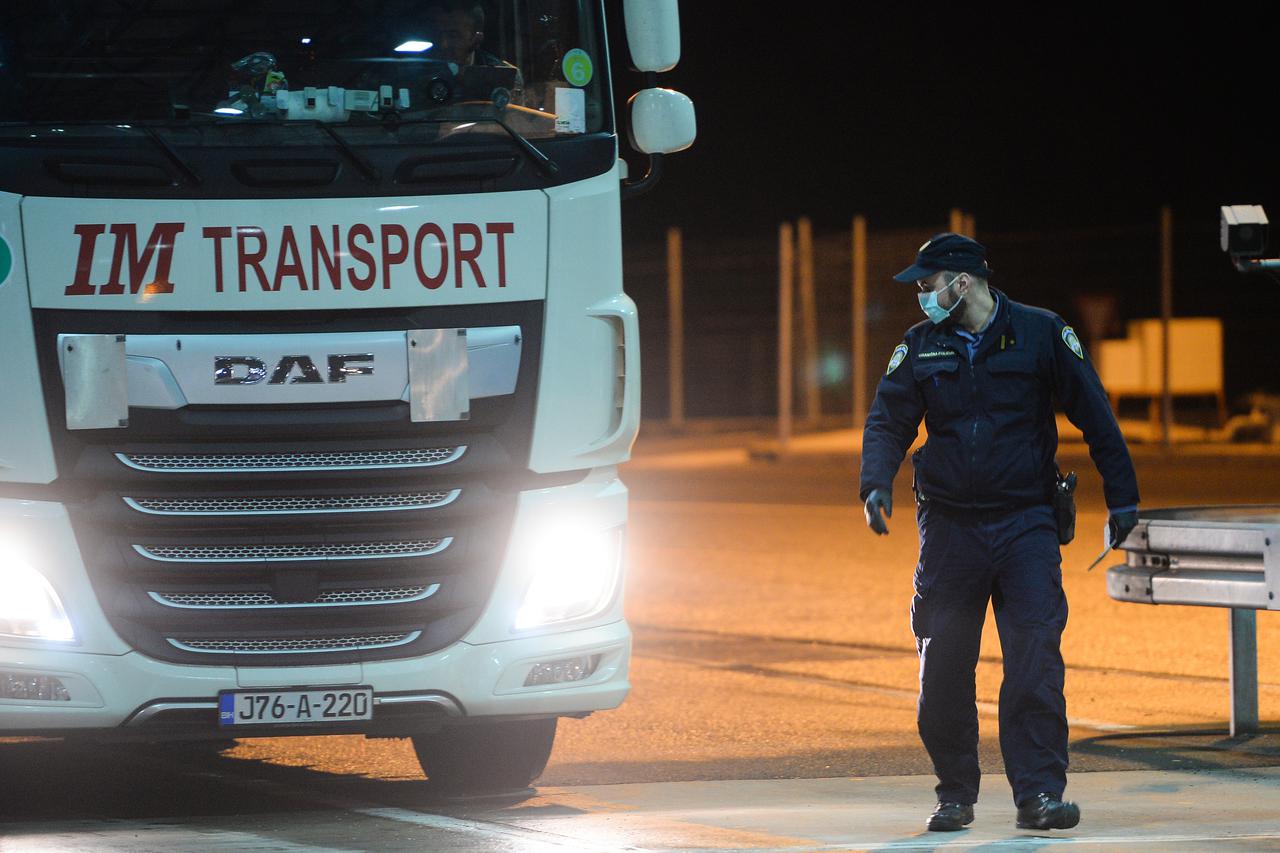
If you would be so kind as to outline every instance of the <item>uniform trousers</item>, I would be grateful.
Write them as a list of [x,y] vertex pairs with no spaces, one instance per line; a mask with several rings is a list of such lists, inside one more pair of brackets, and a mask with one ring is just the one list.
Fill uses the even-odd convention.
[[915,572],[911,622],[920,658],[919,732],[939,779],[936,789],[939,802],[975,803],[980,781],[975,676],[988,601],[992,604],[1003,654],[1003,680],[999,696],[999,740],[1007,775],[1017,806],[1044,792],[1061,797],[1066,783],[1068,733],[1060,639],[1069,614],[1061,583],[1061,559],[1053,512],[1049,504],[995,511],[957,509],[924,499],[917,504],[921,555]]

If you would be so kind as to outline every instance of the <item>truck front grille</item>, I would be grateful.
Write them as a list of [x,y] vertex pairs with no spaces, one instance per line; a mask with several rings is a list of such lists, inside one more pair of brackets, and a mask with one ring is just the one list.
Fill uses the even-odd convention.
[[169,638],[168,642],[176,648],[196,653],[267,654],[280,654],[349,652],[397,647],[413,642],[420,635],[420,631],[413,632],[298,638],[253,638],[219,639]]
[[[521,491],[561,482],[570,475],[536,475],[528,471],[544,312],[541,301],[464,306],[289,312],[33,310],[41,374],[59,475],[58,482],[99,604],[116,633],[134,652],[168,662],[210,666],[285,666],[348,663],[419,657],[456,644],[477,621],[493,593]],[[297,334],[310,330],[376,332],[478,326],[519,326],[523,348],[513,393],[474,399],[466,420],[415,422],[408,403],[393,400],[352,403],[189,406],[174,410],[130,407],[127,425],[110,429],[68,429],[57,336],[64,334],[184,335]]]
[[403,603],[423,600],[439,590],[441,584],[378,588],[333,590],[320,592],[310,601],[281,601],[272,592],[260,591],[236,592],[147,592],[150,598],[169,607],[192,609],[249,609],[272,608],[325,607]]
[[221,454],[172,454],[116,453],[116,458],[124,465],[136,470],[154,473],[248,473],[278,471],[347,471],[427,467],[447,464],[461,457],[468,449],[464,446],[364,451]]
[[148,559],[161,562],[188,563],[239,563],[382,559],[400,557],[423,557],[440,552],[451,544],[451,537],[439,539],[381,542],[287,544],[273,545],[132,545],[135,551]]
[[139,512],[156,515],[179,516],[250,516],[316,514],[331,514],[351,512],[384,512],[418,510],[446,506],[458,497],[460,489],[446,491],[422,491],[407,493],[356,495],[292,496],[192,498],[167,498],[123,497],[125,504]]

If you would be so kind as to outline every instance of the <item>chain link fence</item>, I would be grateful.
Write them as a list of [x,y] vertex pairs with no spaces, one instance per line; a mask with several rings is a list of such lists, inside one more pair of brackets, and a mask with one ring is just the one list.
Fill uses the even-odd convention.
[[[684,235],[685,415],[690,418],[771,417],[777,414],[778,327],[778,234],[773,230],[734,239]],[[1149,225],[1064,230],[979,233],[995,273],[990,283],[1016,300],[1056,311],[1076,327],[1087,347],[1106,337],[1123,336],[1125,320],[1159,315],[1159,227],[1154,215]],[[1180,226],[1175,235],[1175,315],[1222,316],[1224,324],[1224,362],[1229,400],[1260,390],[1278,390],[1276,372],[1257,363],[1256,347],[1279,317],[1280,286],[1236,274],[1217,247],[1216,222],[1195,220]],[[814,292],[818,343],[816,361],[805,360],[799,297],[796,301],[794,411],[803,422],[806,371],[818,381],[823,415],[852,415],[852,240],[849,228],[813,232]],[[914,229],[867,229],[867,392],[869,401],[891,353],[909,327],[922,319],[912,286],[895,283],[890,277],[911,262],[919,246],[942,227]],[[665,244],[628,244],[625,254],[626,289],[640,308],[643,356],[642,411],[646,418],[666,418],[668,413],[667,280]],[[1271,305],[1270,312],[1256,310],[1259,303]]]

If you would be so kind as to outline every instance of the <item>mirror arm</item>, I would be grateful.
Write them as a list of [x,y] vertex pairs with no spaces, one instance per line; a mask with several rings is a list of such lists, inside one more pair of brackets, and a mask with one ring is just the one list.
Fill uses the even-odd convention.
[[[663,168],[663,154],[648,154],[648,170],[642,178],[635,180],[628,179],[623,182],[621,190],[621,199],[626,200],[640,196],[652,189],[662,176]],[[656,88],[658,84],[658,76],[656,72],[643,72],[643,83],[642,88]]]
[[648,154],[648,172],[641,178],[637,180],[627,180],[623,182],[621,190],[621,199],[626,200],[637,197],[651,190],[658,182],[662,176],[664,155],[659,153]]

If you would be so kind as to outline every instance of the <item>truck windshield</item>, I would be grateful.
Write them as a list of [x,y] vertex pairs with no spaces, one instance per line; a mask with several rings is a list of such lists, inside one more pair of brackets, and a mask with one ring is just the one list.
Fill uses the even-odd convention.
[[231,0],[56,0],[40,4],[9,4],[0,17],[0,138],[34,130],[73,136],[142,128],[189,128],[202,138],[226,145],[240,135],[256,144],[290,145],[313,136],[298,130],[320,124],[343,127],[343,139],[359,144],[362,126],[385,145],[389,127],[401,143],[422,142],[457,133],[490,133],[507,138],[497,120],[529,139],[558,138],[606,130],[606,71],[597,4],[586,0],[278,0],[260,5]]

